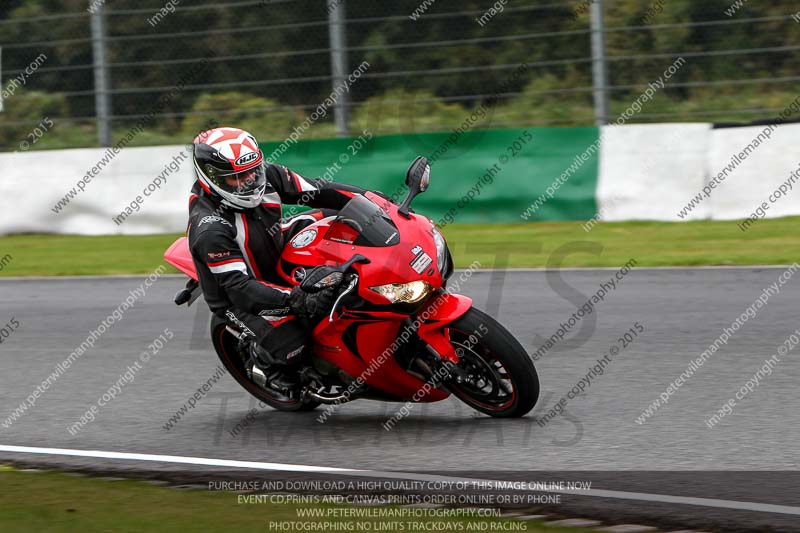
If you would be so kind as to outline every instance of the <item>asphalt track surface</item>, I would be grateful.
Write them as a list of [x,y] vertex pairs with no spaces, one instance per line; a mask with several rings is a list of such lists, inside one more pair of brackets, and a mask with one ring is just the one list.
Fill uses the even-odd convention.
[[[390,432],[381,426],[401,405],[362,401],[344,405],[323,425],[316,420],[320,412],[296,414],[259,409],[251,423],[235,437],[231,432],[256,404],[226,375],[169,431],[163,426],[215,372],[218,362],[206,338],[204,303],[188,310],[170,303],[183,279],[165,276],[17,420],[0,430],[0,445],[142,453],[360,469],[381,472],[410,472],[485,479],[590,480],[594,489],[783,505],[800,512],[798,394],[800,348],[783,356],[772,373],[711,430],[704,422],[728,401],[797,328],[800,273],[795,274],[654,416],[642,425],[634,422],[644,409],[786,269],[777,268],[634,269],[537,364],[543,389],[535,412],[521,420],[495,420],[478,414],[453,399],[438,404],[417,406]],[[0,419],[1,423],[144,279],[140,277],[0,281],[0,324],[16,318],[20,327],[0,344]],[[508,327],[532,354],[588,298],[615,274],[615,270],[593,270],[477,272],[463,286],[463,291]],[[725,509],[714,505],[690,505],[625,499],[566,495],[558,505],[530,506],[555,515],[597,517],[612,522],[649,523],[663,527],[734,531],[800,531],[799,514]],[[167,478],[204,480],[203,475],[253,477],[253,472],[160,463],[0,452],[0,460],[106,471],[136,471]],[[543,427],[537,423],[637,321],[645,329],[581,395],[567,403],[567,412]],[[74,436],[67,430],[103,395],[167,327],[176,334],[95,417]],[[257,479],[326,479],[326,475],[261,471]]]

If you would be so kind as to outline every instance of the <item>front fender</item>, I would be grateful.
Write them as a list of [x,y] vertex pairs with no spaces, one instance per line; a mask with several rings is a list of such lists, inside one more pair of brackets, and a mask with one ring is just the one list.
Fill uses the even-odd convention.
[[418,333],[419,337],[433,348],[442,358],[458,364],[459,358],[449,339],[449,334],[445,331],[445,327],[465,314],[471,309],[473,302],[471,298],[461,295],[442,293],[430,300],[426,306],[417,314],[417,318],[420,322]]

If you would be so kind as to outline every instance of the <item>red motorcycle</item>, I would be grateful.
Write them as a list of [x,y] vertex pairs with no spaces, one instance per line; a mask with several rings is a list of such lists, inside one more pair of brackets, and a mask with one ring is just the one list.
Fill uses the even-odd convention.
[[[446,291],[446,284],[454,269],[447,243],[430,219],[409,211],[413,198],[428,188],[430,168],[426,159],[417,157],[405,177],[410,191],[400,207],[376,194],[357,195],[334,217],[324,218],[298,232],[285,247],[278,265],[279,275],[290,285],[299,285],[309,293],[336,286],[339,294],[328,316],[313,326],[313,352],[310,365],[301,370],[297,391],[274,390],[259,367],[254,365],[243,344],[244,336],[234,325],[220,325],[212,334],[213,347],[229,372],[244,388],[266,404],[283,411],[308,411],[322,404],[338,404],[361,398],[394,402],[433,402],[446,399],[451,393],[476,410],[495,417],[522,417],[534,407],[539,395],[539,381],[533,363],[520,343],[495,319],[472,306],[471,298]],[[193,278],[176,297],[176,304],[190,304],[201,294],[186,238],[180,238],[165,252],[165,260]]]

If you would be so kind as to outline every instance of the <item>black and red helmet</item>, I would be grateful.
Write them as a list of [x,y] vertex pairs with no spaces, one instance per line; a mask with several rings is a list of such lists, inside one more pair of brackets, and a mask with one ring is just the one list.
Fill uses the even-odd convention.
[[261,203],[266,187],[264,157],[254,136],[246,131],[237,128],[219,127],[201,133],[193,141],[193,157],[197,178],[205,191],[220,198],[223,203],[235,208],[244,209],[256,207]]

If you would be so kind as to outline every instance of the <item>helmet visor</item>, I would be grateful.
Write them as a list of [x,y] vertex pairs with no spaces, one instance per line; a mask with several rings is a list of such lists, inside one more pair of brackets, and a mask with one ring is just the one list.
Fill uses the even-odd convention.
[[215,168],[207,168],[206,174],[213,183],[223,191],[238,196],[249,196],[258,191],[263,190],[266,183],[265,168],[262,163],[254,167],[244,171],[226,173]]

